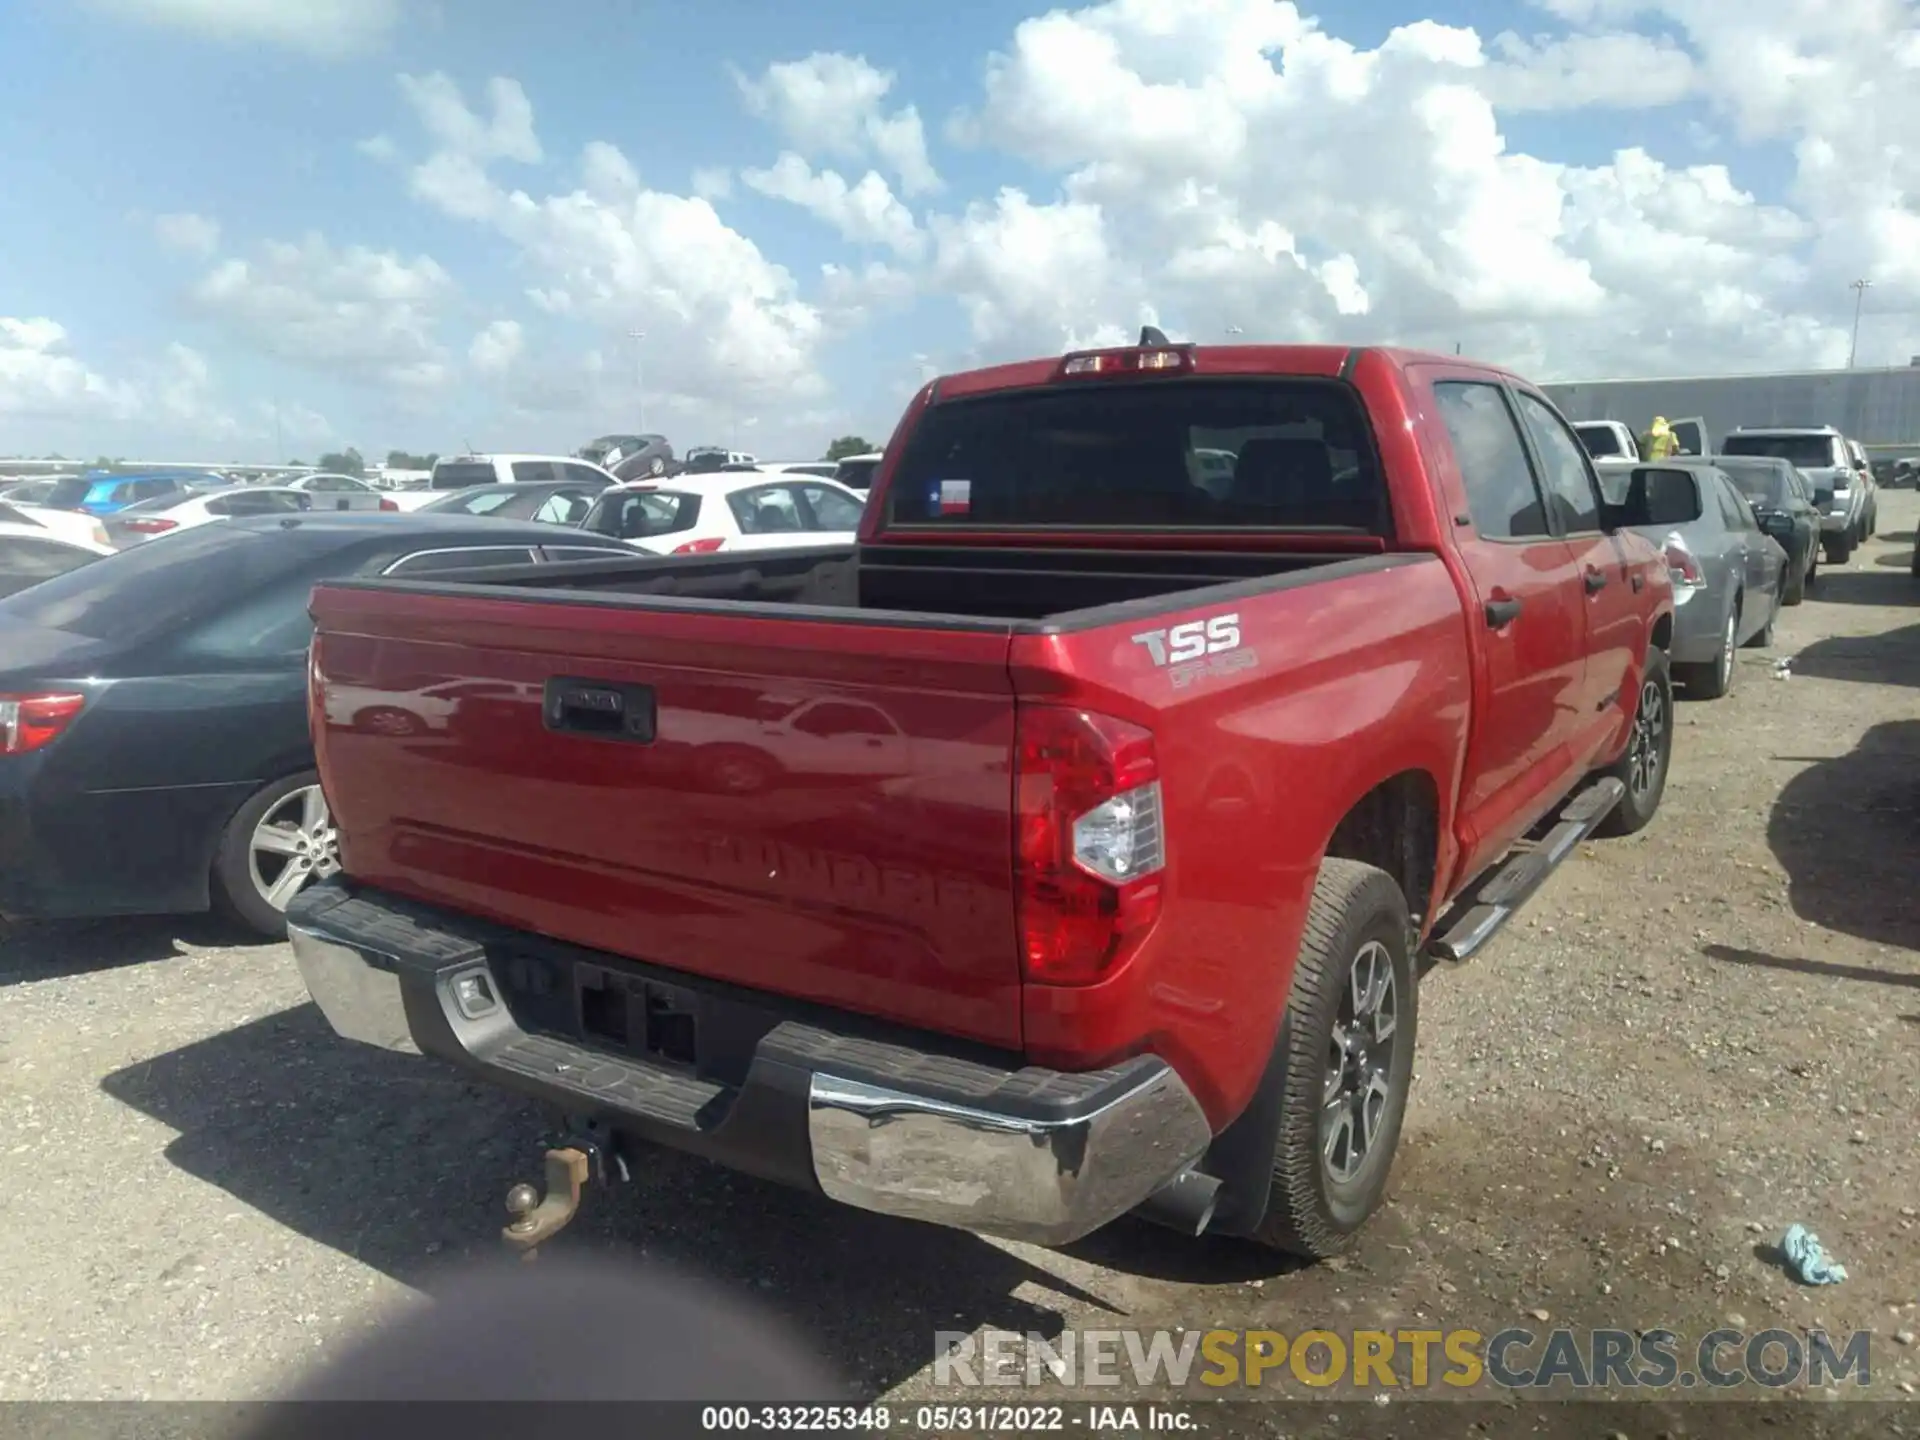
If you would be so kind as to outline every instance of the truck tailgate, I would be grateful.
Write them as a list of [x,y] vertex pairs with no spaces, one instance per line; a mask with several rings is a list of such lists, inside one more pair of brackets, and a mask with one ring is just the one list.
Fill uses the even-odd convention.
[[1013,1048],[1020,1044],[1020,982],[1013,883],[1011,762],[1014,733],[1008,628],[891,624],[851,612],[845,621],[501,595],[468,589],[344,586],[316,589],[311,721],[347,873],[362,882],[559,939],[694,974]]

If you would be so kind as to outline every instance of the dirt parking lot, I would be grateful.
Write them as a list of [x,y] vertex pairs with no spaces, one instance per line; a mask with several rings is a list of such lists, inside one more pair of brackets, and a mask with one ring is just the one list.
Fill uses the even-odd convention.
[[[863,1392],[928,1397],[934,1331],[974,1329],[1471,1326],[1486,1333],[1529,1320],[1582,1327],[1876,1330],[1873,1393],[1898,1400],[1920,1382],[1920,1142],[1920,902],[1920,581],[1906,572],[1920,496],[1883,491],[1879,537],[1781,619],[1773,649],[1744,651],[1730,699],[1684,704],[1662,817],[1639,838],[1592,843],[1482,958],[1425,982],[1417,1083],[1389,1207],[1348,1262],[1295,1272],[1253,1249],[1196,1246],[1142,1225],[1122,1224],[1059,1254],[850,1213],[668,1153],[651,1154],[630,1188],[597,1197],[559,1245],[637,1252],[692,1268],[791,1317]],[[492,1251],[510,1183],[532,1177],[544,1116],[432,1065],[338,1042],[308,1003],[284,946],[231,947],[208,922],[146,921],[16,929],[0,942],[0,1142],[13,1199],[0,1246],[0,1398],[258,1397],[461,1256]],[[1852,1274],[1843,1286],[1809,1290],[1784,1278],[1768,1247],[1790,1221],[1809,1224]]]

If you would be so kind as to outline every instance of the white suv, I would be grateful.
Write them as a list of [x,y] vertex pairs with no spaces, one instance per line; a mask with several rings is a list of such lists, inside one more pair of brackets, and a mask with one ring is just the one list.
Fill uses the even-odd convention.
[[609,471],[579,457],[503,453],[450,457],[437,460],[425,489],[395,492],[387,496],[405,510],[414,510],[452,491],[486,485],[568,482],[598,490],[613,487],[620,483]]
[[1719,452],[1731,456],[1759,456],[1785,459],[1806,474],[1820,516],[1824,555],[1829,564],[1845,564],[1853,549],[1874,533],[1877,516],[1870,473],[1860,467],[1855,446],[1833,426],[1744,428],[1736,430],[1724,439]]

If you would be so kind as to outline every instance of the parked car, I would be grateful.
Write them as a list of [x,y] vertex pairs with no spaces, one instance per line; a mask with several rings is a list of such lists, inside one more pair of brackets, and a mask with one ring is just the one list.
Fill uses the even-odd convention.
[[130,506],[108,517],[104,524],[111,544],[123,549],[156,537],[224,519],[250,516],[299,514],[316,508],[316,495],[289,487],[249,485],[237,485],[222,489],[171,494]]
[[1810,488],[1801,472],[1789,463],[1775,458],[1720,456],[1710,463],[1723,472],[1751,505],[1762,531],[1779,544],[1789,558],[1782,604],[1791,606],[1803,603],[1807,587],[1816,582],[1820,547],[1821,514],[1812,501]]
[[0,600],[0,915],[18,919],[220,910],[265,935],[278,932],[285,903],[300,886],[336,865],[334,830],[316,776],[305,708],[309,593],[317,579],[370,575],[413,576],[626,553],[613,542],[536,525],[466,518],[313,512],[205,525],[98,559]]
[[92,474],[62,478],[56,482],[41,503],[50,508],[78,510],[97,516],[110,515],[133,504],[165,495],[183,494],[210,483],[206,475],[187,472],[162,472],[147,474]]
[[1920,489],[1920,457],[1907,457],[1894,460],[1892,466],[1892,478],[1890,482],[1893,486],[1910,485]]
[[363,479],[343,474],[318,473],[284,481],[284,488],[307,494],[311,497],[313,510],[394,512],[400,508],[396,501]]
[[661,477],[676,473],[679,469],[670,442],[663,436],[655,434],[606,436],[598,438],[580,450],[579,457],[611,472],[637,478],[642,475]]
[[835,466],[833,478],[843,485],[864,495],[870,490],[875,475],[884,457],[881,451],[844,457]]
[[[1383,1195],[1413,1072],[1421,951],[1453,963],[1472,957],[1587,835],[1646,827],[1663,795],[1673,731],[1666,650],[1675,608],[1666,559],[1600,498],[1589,455],[1541,391],[1507,372],[1454,357],[1321,346],[1173,347],[1149,330],[1137,347],[1040,359],[950,378],[920,394],[850,555],[765,553],[612,563],[502,589],[319,585],[311,709],[322,717],[337,686],[409,694],[421,677],[546,686],[428,742],[324,720],[318,756],[350,869],[296,900],[288,931],[308,990],[343,1037],[442,1058],[576,1117],[571,1163],[659,1142],[866,1209],[1039,1243],[1067,1243],[1128,1212],[1315,1257],[1346,1249]],[[711,714],[758,720],[724,732],[778,779],[737,792],[679,758],[708,741]],[[1194,438],[1235,449],[1235,485],[1218,501],[1194,479]],[[536,1213],[572,1216],[566,1192]]]
[[708,477],[684,474],[673,481],[628,483],[602,494],[582,522],[584,530],[614,537],[653,554],[692,554],[853,544],[864,507],[864,497],[829,479],[783,480],[753,472],[719,472]]
[[478,486],[436,494],[415,513],[451,513],[572,526],[578,526],[606,486],[596,482],[564,481]]
[[[0,513],[0,597],[10,596],[114,552],[110,546],[91,540],[58,535],[37,524],[12,522]],[[0,696],[0,727],[6,724],[5,698]],[[5,729],[0,728],[0,742],[4,741]]]
[[[716,473],[729,465],[756,464],[756,457],[748,453],[716,447],[703,446],[693,448],[686,453],[681,474],[707,474]],[[621,472],[620,479],[642,478]]]
[[1822,541],[1828,563],[1843,565],[1866,536],[1869,497],[1844,436],[1832,426],[1735,430],[1724,439],[1720,453],[1730,456],[1769,456],[1787,460],[1805,473],[1813,485],[1815,505],[1822,512]]
[[112,546],[106,525],[100,518],[78,511],[62,510],[33,504],[17,503],[9,496],[0,500],[0,521],[48,533],[57,538],[80,545]]
[[1780,543],[1764,532],[1747,497],[1716,461],[1677,456],[1674,460],[1643,464],[1601,462],[1604,492],[1623,496],[1625,505],[1645,519],[1633,528],[1664,552],[1672,584],[1675,614],[1670,654],[1673,674],[1694,698],[1713,699],[1727,695],[1735,682],[1737,650],[1746,645],[1770,645],[1776,616],[1784,601],[1791,563]]
[[1625,423],[1614,420],[1574,422],[1573,429],[1590,455],[1597,460],[1622,460],[1637,461],[1643,458],[1640,454],[1637,435]]
[[1863,531],[1864,537],[1871,538],[1877,533],[1877,499],[1878,483],[1874,475],[1871,461],[1858,441],[1849,438],[1845,443],[1857,478],[1855,483],[1865,493]]
[[618,483],[613,475],[601,467],[576,457],[502,453],[448,457],[436,461],[427,489],[394,496],[404,508],[417,510],[448,491],[475,487],[527,484],[575,484],[598,492]]

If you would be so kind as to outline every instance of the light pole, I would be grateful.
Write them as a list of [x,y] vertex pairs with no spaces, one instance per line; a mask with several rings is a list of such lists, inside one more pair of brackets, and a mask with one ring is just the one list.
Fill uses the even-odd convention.
[[635,342],[637,407],[637,428],[645,432],[644,413],[645,400],[643,343],[646,337],[646,331],[632,328],[627,334]]
[[1242,327],[1230,324],[1225,327],[1225,334],[1229,336],[1238,336],[1244,333]]
[[1854,369],[1857,354],[1858,339],[1865,292],[1874,284],[1871,280],[1863,278],[1852,282],[1850,286],[1856,293],[1856,306],[1847,369]]

